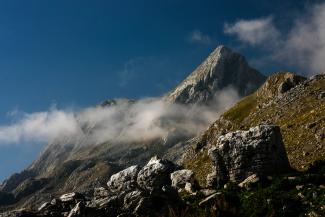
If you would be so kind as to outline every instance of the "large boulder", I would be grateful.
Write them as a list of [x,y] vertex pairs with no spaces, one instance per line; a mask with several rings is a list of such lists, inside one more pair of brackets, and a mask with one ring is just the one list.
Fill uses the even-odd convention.
[[219,137],[216,144],[207,152],[213,163],[213,171],[207,176],[207,185],[211,186],[215,185],[220,186],[229,181],[240,183],[249,176],[255,174],[262,176],[282,173],[290,170],[290,166],[288,161],[279,127],[271,125],[262,125],[251,128],[247,131],[237,131],[229,133]]
[[136,166],[132,166],[113,175],[111,177],[107,184],[109,191],[116,193],[123,191],[131,191],[136,188],[137,184],[137,176],[139,172],[140,168],[139,166],[135,165]]
[[155,156],[140,170],[137,178],[137,182],[140,188],[144,190],[151,191],[159,189],[166,185],[170,185],[171,184],[170,175],[175,169],[175,165],[171,162],[167,160],[160,159],[156,156]]

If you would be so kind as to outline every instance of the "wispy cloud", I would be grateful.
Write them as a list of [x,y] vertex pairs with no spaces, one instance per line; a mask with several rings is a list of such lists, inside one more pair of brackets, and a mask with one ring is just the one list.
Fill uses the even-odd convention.
[[191,32],[188,37],[189,42],[198,44],[207,45],[208,45],[213,43],[213,39],[208,35],[203,33],[199,30],[195,30]]
[[257,46],[269,52],[269,57],[272,61],[277,62],[298,68],[306,74],[311,75],[317,73],[325,72],[325,63],[324,59],[325,55],[325,3],[309,7],[300,17],[295,18],[292,26],[286,31],[281,31],[276,26],[271,16],[266,18],[260,18],[252,20],[241,20],[232,24],[225,24],[224,32],[234,36],[243,43],[248,45]]
[[171,135],[175,136],[180,135],[192,136],[196,135],[206,128],[209,124],[217,118],[219,114],[234,103],[239,99],[237,92],[232,88],[228,88],[216,93],[215,100],[208,106],[188,105],[172,104],[159,98],[148,98],[129,103],[119,99],[115,105],[105,107],[101,106],[89,108],[76,112],[69,110],[60,110],[53,108],[48,111],[26,114],[23,115],[11,124],[0,126],[0,144],[19,144],[23,142],[54,142],[64,144],[80,144],[84,145],[97,144],[109,141],[128,142],[135,142],[157,138],[166,138]]
[[234,24],[230,24],[226,23],[224,27],[224,32],[227,34],[233,35],[237,37],[240,41],[246,42],[252,45],[260,45],[266,43],[271,43],[275,42],[278,38],[279,36],[279,32],[273,23],[273,18],[271,17],[265,17],[267,18],[263,18],[252,20],[240,20]]

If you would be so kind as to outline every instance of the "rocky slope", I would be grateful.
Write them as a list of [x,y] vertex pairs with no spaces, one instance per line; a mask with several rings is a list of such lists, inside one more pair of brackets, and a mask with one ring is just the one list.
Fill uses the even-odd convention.
[[[92,194],[94,187],[102,186],[112,174],[134,164],[140,164],[141,166],[154,155],[163,155],[175,146],[181,142],[185,141],[196,135],[188,135],[176,136],[175,131],[171,131],[167,138],[156,138],[152,140],[132,142],[105,142],[95,146],[82,146],[82,138],[77,142],[71,142],[68,137],[64,142],[54,142],[48,145],[43,151],[38,159],[24,171],[18,174],[15,174],[5,181],[0,187],[0,205],[15,204],[14,207],[27,207],[34,206],[54,195],[58,195],[68,191],[78,191],[87,194]],[[244,96],[257,89],[265,79],[263,75],[249,67],[244,57],[221,45],[186,79],[170,93],[162,98],[172,103],[187,103],[208,104],[213,98],[216,92],[225,87],[231,86],[239,91],[240,95]],[[109,100],[104,102],[101,106],[113,106],[119,102],[115,100]],[[122,100],[124,104],[131,105],[136,101],[130,100]],[[92,128],[97,126],[85,126],[86,133],[91,131]]]
[[284,149],[281,134],[277,126],[269,125],[261,125],[251,128],[247,131],[240,131],[232,132],[218,138],[218,142],[209,149],[209,156],[215,169],[213,173],[213,179],[217,182],[211,182],[211,173],[206,178],[206,182],[210,183],[207,189],[199,185],[192,170],[184,169],[167,160],[154,157],[144,166],[134,165],[123,170],[113,175],[109,178],[106,186],[95,188],[92,195],[86,195],[75,192],[70,192],[57,197],[47,198],[37,210],[23,210],[7,212],[0,215],[4,217],[20,216],[60,217],[66,216],[70,217],[133,216],[207,216],[242,216],[247,217],[270,216],[319,216],[325,213],[325,191],[324,180],[325,164],[314,165],[307,173],[299,173],[291,171]]
[[211,169],[212,164],[208,157],[208,149],[218,142],[218,137],[230,131],[241,130],[246,130],[259,124],[274,124],[280,127],[289,161],[292,167],[298,170],[303,170],[307,169],[309,165],[316,161],[325,159],[325,106],[325,75],[321,74],[308,79],[296,75],[292,73],[278,73],[269,77],[265,83],[254,93],[244,98],[233,107],[226,112],[214,123],[210,127],[203,135],[199,137],[187,146],[187,153],[184,157],[184,162],[187,167],[194,170],[198,176],[198,180],[202,180]]

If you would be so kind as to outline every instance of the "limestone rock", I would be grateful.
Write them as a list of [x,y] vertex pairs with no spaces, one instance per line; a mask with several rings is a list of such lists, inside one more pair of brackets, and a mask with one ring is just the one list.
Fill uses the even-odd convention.
[[289,171],[290,167],[285,150],[279,127],[271,125],[261,125],[256,127],[251,128],[247,131],[237,131],[229,133],[218,138],[216,146],[212,147],[208,152],[209,156],[213,162],[213,171],[210,175],[209,173],[207,182],[208,186],[216,185],[221,186],[228,181],[237,182],[241,182],[249,176],[253,174],[264,175],[268,175],[281,173]]
[[151,191],[155,189],[160,189],[164,186],[166,185],[170,185],[171,181],[170,179],[170,175],[175,169],[175,165],[171,162],[167,160],[163,160],[158,158],[159,157],[153,157],[139,172],[137,179],[137,182],[140,187],[141,188],[148,191]]
[[61,201],[64,202],[68,202],[80,199],[84,198],[83,197],[83,195],[76,192],[72,192],[72,193],[63,194],[60,198]]
[[83,210],[84,206],[83,206],[82,202],[78,202],[75,206],[70,212],[68,216],[69,217],[74,217],[81,216],[81,214]]
[[170,177],[172,182],[172,186],[176,188],[184,188],[186,184],[187,183],[194,184],[194,175],[193,171],[186,169],[182,169],[184,170],[178,170],[172,173],[171,173]]
[[246,188],[247,190],[251,188],[249,187],[254,184],[259,182],[260,181],[260,177],[256,174],[254,174],[250,176],[245,179],[245,180],[238,184],[238,186],[242,188]]
[[132,166],[115,174],[111,176],[111,177],[107,184],[109,191],[113,192],[128,191],[133,189],[136,185],[137,176],[139,172],[139,166]]

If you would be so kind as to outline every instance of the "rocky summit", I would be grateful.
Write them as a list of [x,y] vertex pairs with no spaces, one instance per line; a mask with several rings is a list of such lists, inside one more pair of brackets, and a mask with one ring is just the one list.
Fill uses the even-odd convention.
[[245,96],[256,90],[265,80],[265,76],[260,73],[256,70],[250,67],[243,56],[224,46],[219,46],[214,50],[206,60],[193,71],[189,77],[188,77],[179,85],[165,97],[168,101],[180,103],[207,103],[211,101],[217,91],[230,86],[235,88],[241,96]]

